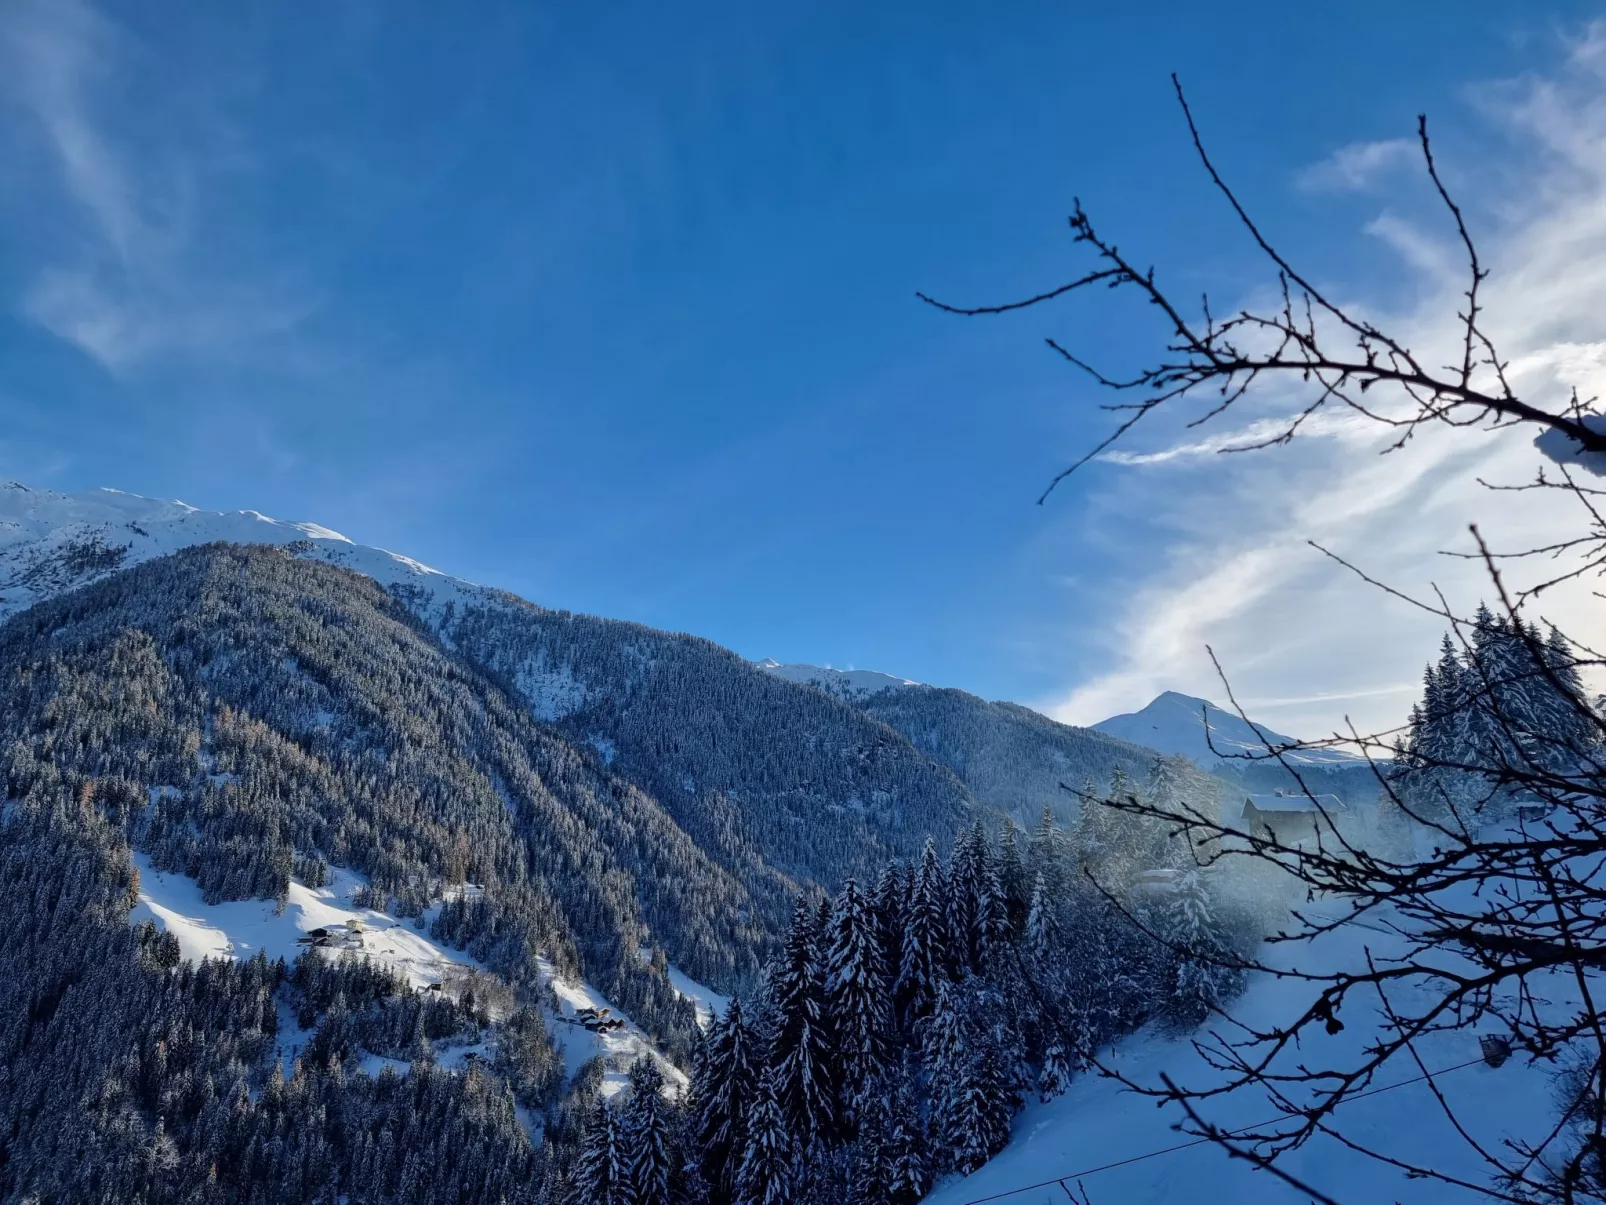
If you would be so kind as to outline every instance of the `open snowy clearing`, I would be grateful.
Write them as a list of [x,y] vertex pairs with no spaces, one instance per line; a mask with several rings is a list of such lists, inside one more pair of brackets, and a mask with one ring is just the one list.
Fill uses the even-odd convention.
[[454,968],[484,969],[464,953],[449,951],[404,921],[379,911],[354,906],[351,895],[364,884],[362,878],[346,870],[333,869],[329,886],[314,889],[292,880],[282,910],[272,900],[246,900],[207,905],[196,882],[186,876],[155,870],[145,854],[134,855],[140,875],[139,899],[130,917],[133,924],[149,918],[177,938],[184,958],[223,957],[246,959],[261,951],[291,963],[305,947],[297,942],[319,928],[344,936],[355,923],[361,931],[345,949],[371,958],[402,974],[414,988],[438,982]]
[[[146,854],[134,854],[141,881],[130,923],[151,920],[178,940],[182,957],[247,959],[259,952],[291,963],[304,948],[298,940],[320,927],[339,937],[350,933],[353,922],[361,929],[361,944],[331,948],[371,958],[402,974],[415,989],[438,983],[455,970],[486,970],[468,954],[442,946],[407,922],[380,911],[354,906],[351,895],[366,881],[350,870],[332,869],[330,885],[315,889],[292,880],[282,910],[273,900],[249,900],[207,904],[197,883],[186,876],[155,870]],[[684,1074],[661,1057],[646,1034],[588,983],[564,981],[544,959],[540,966],[557,1000],[557,1009],[546,1018],[554,1043],[563,1054],[570,1077],[592,1058],[601,1057],[606,1068],[601,1093],[612,1096],[626,1085],[629,1069],[643,1054],[657,1059],[668,1090],[678,1093],[688,1085]],[[585,1028],[577,1017],[580,1009],[605,1010],[624,1024],[604,1034]],[[486,1058],[485,1047],[449,1047],[436,1058],[441,1066],[461,1068],[469,1051]],[[678,989],[702,1005],[724,999],[681,975]],[[405,1073],[406,1063],[370,1055],[361,1068],[375,1075],[387,1064]],[[294,1021],[281,1029],[293,1047]]]
[[729,1008],[730,998],[694,981],[671,962],[668,967],[668,976],[671,986],[680,997],[690,1000],[696,1009],[698,1025],[705,1030],[715,1017],[722,1014]]

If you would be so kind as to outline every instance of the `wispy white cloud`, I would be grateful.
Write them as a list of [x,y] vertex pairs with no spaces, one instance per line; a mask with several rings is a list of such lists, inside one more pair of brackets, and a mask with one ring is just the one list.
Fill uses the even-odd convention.
[[[1107,671],[1043,705],[1061,719],[1085,723],[1137,707],[1165,688],[1221,698],[1222,688],[1205,648],[1213,647],[1239,696],[1276,728],[1314,737],[1342,730],[1349,716],[1363,730],[1381,730],[1400,722],[1415,692],[1408,688],[1435,647],[1440,623],[1360,581],[1307,544],[1314,540],[1378,578],[1422,598],[1441,587],[1456,606],[1469,609],[1491,589],[1481,564],[1441,554],[1472,549],[1469,522],[1498,550],[1532,547],[1585,524],[1574,503],[1551,493],[1490,493],[1476,479],[1515,484],[1530,480],[1539,462],[1530,431],[1428,431],[1401,450],[1379,455],[1388,440],[1359,420],[1334,414],[1290,447],[1243,457],[1218,457],[1214,472],[1180,474],[1180,466],[1275,431],[1275,415],[1262,414],[1246,427],[1191,438],[1158,450],[1110,457],[1139,474],[1156,506],[1175,507],[1174,540],[1130,589],[1114,624]],[[1584,396],[1606,396],[1606,208],[1598,201],[1606,167],[1606,58],[1595,30],[1553,76],[1480,89],[1479,105],[1544,152],[1526,164],[1522,196],[1482,196],[1479,207],[1502,215],[1481,249],[1490,267],[1486,315],[1521,393],[1558,407],[1575,385]],[[1403,334],[1432,363],[1455,358],[1455,316],[1466,279],[1432,237],[1391,218],[1369,225],[1422,280],[1422,301],[1407,313],[1372,315]],[[1606,638],[1606,627],[1590,582],[1543,596],[1540,612],[1587,642]],[[1555,573],[1555,564],[1504,563],[1517,585]]]
[[1409,139],[1399,138],[1349,144],[1333,152],[1327,159],[1303,169],[1296,178],[1297,185],[1305,191],[1324,192],[1364,191],[1372,187],[1390,173],[1419,159],[1419,144]]
[[82,217],[69,243],[47,249],[20,301],[25,314],[116,372],[168,353],[223,358],[294,327],[315,305],[305,287],[285,268],[241,272],[239,256],[225,253],[218,239],[201,240],[208,199],[199,183],[205,175],[176,136],[162,140],[158,122],[140,128],[129,120],[129,60],[138,51],[130,36],[85,0],[13,0],[0,8],[0,94],[30,120],[59,173],[65,205]]

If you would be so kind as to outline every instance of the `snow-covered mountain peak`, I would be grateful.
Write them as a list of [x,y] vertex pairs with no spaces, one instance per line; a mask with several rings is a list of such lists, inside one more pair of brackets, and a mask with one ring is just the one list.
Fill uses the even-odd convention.
[[371,577],[386,586],[402,584],[422,587],[440,603],[468,597],[483,598],[488,592],[481,587],[447,576],[409,557],[358,544],[341,533],[315,522],[278,520],[254,510],[220,512],[203,510],[181,501],[154,499],[110,488],[69,495],[9,481],[0,486],[0,619],[39,601],[96,580],[118,570],[194,545],[216,542],[293,546],[297,554],[338,564]]
[[[1234,756],[1265,755],[1269,745],[1282,746],[1298,743],[1292,738],[1245,720],[1235,712],[1223,709],[1210,701],[1172,691],[1163,692],[1139,712],[1120,714],[1093,725],[1094,729],[1165,753],[1185,755],[1207,770]],[[1303,749],[1287,754],[1289,761],[1312,765],[1356,764],[1361,759],[1340,749]]]
[[830,694],[846,699],[863,698],[883,690],[920,686],[918,682],[878,671],[855,669],[841,669],[798,663],[783,663],[767,658],[753,663],[756,667],[789,681],[812,685]]

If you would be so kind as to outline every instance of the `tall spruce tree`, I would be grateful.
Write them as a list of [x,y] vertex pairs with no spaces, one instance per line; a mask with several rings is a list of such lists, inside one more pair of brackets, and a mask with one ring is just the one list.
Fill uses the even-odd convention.
[[832,919],[826,963],[826,995],[837,1052],[839,1095],[843,1118],[850,1126],[859,1113],[864,1098],[885,1067],[890,1026],[889,993],[875,921],[868,902],[854,880],[849,878],[837,898]]
[[756,1096],[764,1057],[738,997],[733,999],[724,1016],[714,1019],[700,1047],[693,1086],[696,1140],[700,1151],[700,1171],[715,1201],[722,1202],[730,1200],[744,1151],[749,1118]]
[[620,1160],[622,1167],[622,1205],[671,1205],[671,1184],[676,1162],[667,1115],[668,1106],[663,1096],[664,1080],[652,1055],[642,1055],[633,1065],[629,1074],[629,1098],[619,1129]]
[[878,879],[871,901],[882,958],[882,964],[890,986],[894,984],[899,974],[905,916],[910,887],[910,868],[907,863],[891,862],[886,865]]
[[617,1119],[606,1101],[598,1100],[593,1106],[583,1133],[582,1145],[574,1168],[571,1172],[569,1202],[573,1205],[626,1205],[627,1177],[620,1147]]
[[763,1075],[750,1119],[744,1153],[736,1183],[735,1205],[792,1205],[796,1198],[796,1143],[781,1106],[779,1074],[771,1067]]
[[999,882],[1003,892],[1009,934],[1014,937],[1023,931],[1030,903],[1031,882],[1028,878],[1020,844],[1020,831],[1012,817],[1005,817],[1000,837],[997,861]]
[[905,916],[897,991],[898,1005],[906,1027],[912,1030],[931,1008],[939,983],[947,978],[948,953],[947,886],[934,842],[928,840],[922,853],[910,892]]
[[830,1079],[832,1051],[829,1041],[822,970],[817,957],[815,916],[808,904],[799,902],[777,967],[769,982],[771,1029],[769,1062],[776,1074],[776,1091],[782,1113],[792,1133],[803,1143],[833,1127],[836,1094]]
[[962,832],[956,841],[951,854],[948,871],[947,922],[951,968],[957,973],[967,973],[977,967],[980,958],[981,932],[980,912],[987,847],[985,834],[978,822]]
[[1182,874],[1168,902],[1168,937],[1176,950],[1176,976],[1167,1011],[1178,1024],[1196,1025],[1222,1004],[1235,985],[1237,975],[1230,965],[1231,951],[1216,922],[1205,873],[1196,869]]

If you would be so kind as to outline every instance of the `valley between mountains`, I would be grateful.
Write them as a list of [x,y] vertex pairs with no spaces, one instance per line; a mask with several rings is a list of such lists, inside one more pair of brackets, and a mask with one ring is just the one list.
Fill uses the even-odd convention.
[[[1026,708],[880,674],[748,661],[702,638],[541,607],[307,524],[212,512],[111,491],[69,497],[12,484],[0,491],[0,746],[6,782],[6,966],[0,1027],[11,1071],[0,1087],[9,1140],[0,1175],[8,1199],[55,1200],[568,1200],[617,1129],[648,1127],[663,1150],[691,1150],[685,1098],[710,1092],[709,1062],[799,1023],[848,1031],[838,1003],[807,1004],[813,978],[850,955],[896,998],[860,1001],[875,1023],[845,1096],[827,1110],[801,1082],[768,1087],[777,1115],[818,1135],[840,1190],[872,1127],[867,1103],[887,1041],[930,1043],[930,1015],[953,1015],[950,1057],[974,1072],[981,1042],[1013,1042],[1050,1076],[1073,1076],[1076,1057],[1028,1016],[994,1034],[1003,951],[1071,944],[1102,967],[1076,1021],[1091,1042],[1110,1042],[1153,1012],[1141,997],[1175,972],[1109,929],[1074,920],[1095,903],[1071,878],[1071,846],[1092,841],[1126,874],[1176,862],[1177,846],[1160,830],[1105,831],[1082,811],[1078,790],[1179,792],[1218,803],[1293,782],[1277,764],[1224,758],[1285,740],[1177,696],[1094,729],[1068,728]],[[765,1169],[730,1151],[704,1160],[677,1199],[733,1199]],[[1335,750],[1303,768],[1358,809],[1376,798],[1372,768]],[[932,1162],[880,1200],[912,1200],[949,1169]],[[742,1038],[729,1001],[739,996],[771,1027]],[[901,929],[930,922],[932,948],[912,957]],[[987,1150],[1008,1138],[1009,1115],[993,1108]],[[921,1144],[886,1115],[885,1148]],[[726,1101],[727,1121],[763,1100]]]

